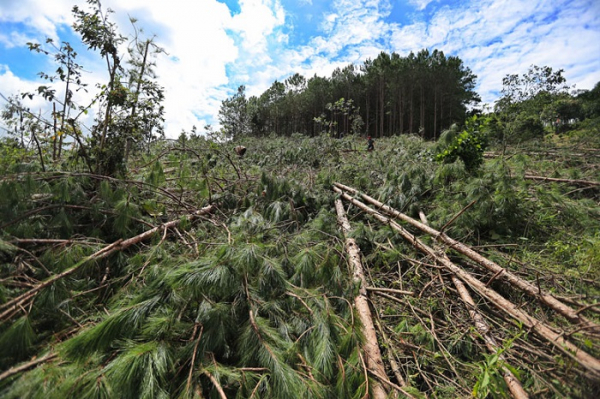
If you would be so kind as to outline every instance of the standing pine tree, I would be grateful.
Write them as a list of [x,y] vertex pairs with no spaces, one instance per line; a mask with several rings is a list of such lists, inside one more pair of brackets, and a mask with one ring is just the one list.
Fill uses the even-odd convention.
[[248,102],[245,95],[245,86],[241,85],[238,89],[236,94],[223,102],[219,111],[219,120],[227,136],[234,139],[249,134],[250,130],[249,119],[247,111]]

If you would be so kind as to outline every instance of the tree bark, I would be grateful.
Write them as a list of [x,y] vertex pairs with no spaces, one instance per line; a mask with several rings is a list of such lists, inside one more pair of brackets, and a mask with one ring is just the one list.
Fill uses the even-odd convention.
[[[365,341],[363,348],[365,354],[367,367],[378,375],[385,376],[386,374],[378,343],[374,325],[372,319],[367,296],[366,283],[360,258],[360,249],[354,239],[347,237],[351,231],[350,225],[346,217],[341,200],[336,200],[335,204],[338,217],[338,222],[341,226],[345,237],[345,241],[346,251],[349,257],[349,262],[353,270],[353,280],[355,284],[359,285],[359,292],[355,299],[355,306],[362,324]],[[387,398],[387,394],[383,387],[380,383],[374,383],[372,391],[374,399],[383,399]]]

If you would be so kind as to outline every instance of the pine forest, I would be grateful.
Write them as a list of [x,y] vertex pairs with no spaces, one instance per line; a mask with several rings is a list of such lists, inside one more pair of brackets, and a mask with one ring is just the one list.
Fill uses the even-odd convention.
[[[500,99],[491,107],[481,107],[474,73],[458,58],[428,49],[406,55],[384,53],[324,76],[293,75],[257,96],[247,96],[243,85],[220,105],[219,126],[182,131],[178,139],[167,139],[163,131],[165,94],[154,72],[157,54],[165,51],[139,29],[136,38],[122,37],[113,15],[94,0],[85,8],[73,7],[74,27],[84,46],[105,60],[106,82],[96,88],[87,85],[85,69],[70,43],[29,43],[29,49],[53,59],[57,69],[40,77],[61,86],[43,85],[35,92],[8,95],[0,117],[8,130],[0,142],[0,398],[436,398],[597,398],[600,393],[600,81],[593,90],[573,90],[560,70],[533,64],[525,74],[506,74]],[[24,97],[43,97],[53,111],[48,119],[22,105]],[[79,103],[73,93],[85,89],[95,94],[92,103]],[[87,131],[81,120],[93,112],[95,124]]]

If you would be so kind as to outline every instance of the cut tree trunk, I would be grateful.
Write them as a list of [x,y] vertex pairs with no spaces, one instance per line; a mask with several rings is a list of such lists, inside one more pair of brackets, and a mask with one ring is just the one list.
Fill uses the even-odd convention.
[[[471,318],[476,328],[483,338],[487,348],[492,353],[496,353],[499,351],[499,347],[495,339],[490,333],[490,327],[478,310],[474,301],[465,285],[454,273],[451,277],[454,284],[461,298],[466,305]],[[508,368],[503,365],[503,377],[512,395],[516,399],[525,399],[529,397],[527,393],[524,390],[520,382]],[[504,357],[500,354],[499,358],[504,361]]]
[[[465,285],[455,274],[451,274],[451,279],[458,292],[461,299],[465,304],[475,327],[480,334],[484,341],[486,346],[490,352],[495,354],[499,352],[500,348],[491,332],[491,329],[478,309],[476,304]],[[525,391],[520,382],[510,370],[508,367],[502,365],[503,377],[514,399],[526,399],[530,397]],[[428,221],[426,215],[422,212],[418,213],[424,225],[428,225]],[[504,356],[501,353],[498,358],[505,362]],[[443,257],[448,261],[450,261],[444,253]]]
[[[366,287],[367,286],[360,257],[360,249],[354,239],[347,237],[351,231],[351,227],[346,217],[341,200],[336,200],[335,204],[338,217],[338,221],[342,228],[345,238],[345,244],[348,255],[350,265],[353,271],[353,277],[354,283],[360,287],[358,295],[355,298],[355,306],[362,324],[365,341],[363,348],[366,359],[367,368],[371,370],[377,375],[385,376],[386,374],[380,350],[378,345],[376,333],[369,306]],[[381,384],[377,382],[373,384],[372,392],[375,399],[383,399],[387,398],[387,393]]]

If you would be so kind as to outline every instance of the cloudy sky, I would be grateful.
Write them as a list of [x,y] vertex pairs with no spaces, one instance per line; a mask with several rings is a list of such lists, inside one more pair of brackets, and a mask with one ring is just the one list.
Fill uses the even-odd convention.
[[[166,92],[166,133],[171,138],[195,125],[201,131],[206,124],[218,125],[217,115],[222,100],[233,95],[239,85],[246,85],[247,95],[259,95],[276,80],[283,80],[297,72],[308,78],[314,75],[329,76],[334,69],[352,63],[359,64],[383,51],[407,55],[425,48],[442,50],[445,54],[458,56],[478,77],[477,91],[486,103],[497,99],[503,77],[510,73],[525,73],[531,64],[565,70],[566,81],[580,89],[591,89],[600,79],[600,0],[102,0],[102,6],[113,10],[111,17],[123,34],[132,36],[133,30],[128,17],[134,17],[146,37],[153,37],[166,52],[158,57],[156,71]],[[36,74],[41,71],[51,73],[57,68],[50,58],[28,52],[26,42],[44,42],[47,37],[76,44],[80,41],[72,28],[72,6],[86,7],[85,0],[0,0],[0,93],[7,97],[20,92],[34,91],[42,82]],[[106,81],[105,66],[98,57],[81,49],[78,59],[85,68],[88,83]],[[40,98],[27,105],[49,115]],[[0,97],[0,108],[7,103]]]

